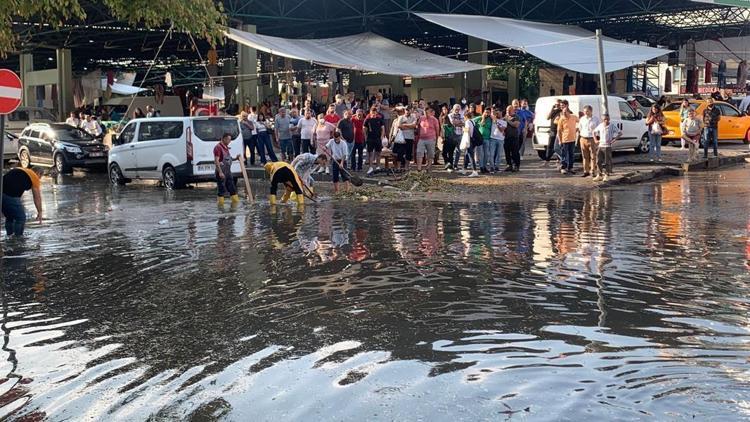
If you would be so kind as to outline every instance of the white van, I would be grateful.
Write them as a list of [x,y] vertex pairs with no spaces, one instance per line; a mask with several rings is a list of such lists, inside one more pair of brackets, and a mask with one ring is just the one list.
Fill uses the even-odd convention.
[[[611,123],[617,125],[623,132],[623,137],[614,144],[614,151],[633,150],[640,153],[647,153],[649,147],[647,127],[642,116],[636,114],[630,105],[621,97],[614,95],[608,97],[608,109]],[[570,111],[582,116],[584,106],[589,105],[593,107],[593,115],[601,119],[601,95],[573,95],[571,96],[547,97],[540,97],[536,102],[534,123],[535,131],[532,142],[534,149],[538,151],[540,157],[544,158],[546,148],[549,142],[554,143],[554,139],[550,140],[551,121],[547,118],[558,98],[569,101]]]
[[[111,184],[122,186],[133,179],[160,180],[168,190],[184,187],[186,183],[213,181],[215,177],[215,169],[213,151],[223,134],[228,133],[233,138],[229,148],[232,156],[241,155],[243,151],[243,143],[238,120],[234,117],[162,117],[131,120],[118,135],[113,136],[113,147],[109,150],[108,169]],[[239,177],[240,171],[239,162],[233,162],[232,173]]]

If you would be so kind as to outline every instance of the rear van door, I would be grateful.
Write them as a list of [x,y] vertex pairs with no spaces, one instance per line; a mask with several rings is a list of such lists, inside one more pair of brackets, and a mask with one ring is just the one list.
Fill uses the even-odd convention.
[[[239,121],[233,117],[199,117],[192,119],[192,129],[188,139],[190,144],[192,144],[193,168],[193,174],[197,176],[209,176],[214,174],[215,170],[213,150],[220,140],[223,134],[227,133],[231,136],[232,140],[230,144],[230,152],[233,158],[242,154],[243,145],[240,133]],[[232,165],[232,173],[240,173],[239,162],[234,161]]]

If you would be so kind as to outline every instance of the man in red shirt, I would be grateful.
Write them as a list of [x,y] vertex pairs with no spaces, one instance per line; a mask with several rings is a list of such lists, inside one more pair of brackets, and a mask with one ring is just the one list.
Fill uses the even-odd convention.
[[233,206],[239,203],[239,199],[231,170],[232,160],[229,148],[232,138],[230,134],[225,133],[222,137],[220,142],[216,145],[213,151],[218,192],[217,205],[223,208],[226,194],[230,194]]
[[336,114],[335,109],[335,105],[331,103],[328,107],[326,114],[323,119],[334,126],[337,126],[338,122],[342,119]]
[[426,171],[429,172],[435,156],[437,139],[440,134],[441,130],[439,122],[435,116],[435,110],[429,107],[426,111],[426,116],[419,119],[417,127],[418,131],[418,140],[416,154],[417,170],[421,173],[423,159],[426,159]]
[[[358,108],[356,114],[352,118],[352,122],[354,129],[354,147],[351,154],[350,160],[352,169],[356,171],[362,171],[364,149],[365,145],[364,120],[365,120],[364,111],[362,108]],[[355,162],[355,157],[357,158]]]

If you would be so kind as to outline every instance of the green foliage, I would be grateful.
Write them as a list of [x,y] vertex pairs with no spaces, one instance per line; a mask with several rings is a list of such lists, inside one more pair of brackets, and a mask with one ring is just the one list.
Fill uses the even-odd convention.
[[[209,0],[92,0],[105,7],[114,18],[133,26],[140,26],[149,28],[173,26],[175,30],[188,32],[214,43],[222,38],[225,20],[222,4]],[[0,0],[0,55],[5,56],[10,52],[15,50],[16,37],[12,29],[12,21],[16,20],[47,24],[57,27],[67,23],[82,21],[86,18],[86,13],[78,0]]]

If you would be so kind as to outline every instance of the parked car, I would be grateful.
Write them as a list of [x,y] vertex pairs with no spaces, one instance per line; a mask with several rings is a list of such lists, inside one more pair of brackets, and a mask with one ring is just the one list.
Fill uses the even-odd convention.
[[44,108],[30,107],[20,107],[6,116],[6,131],[12,133],[18,137],[25,128],[32,123],[53,123],[57,121],[55,116]]
[[[113,146],[110,152],[108,165],[110,181],[114,185],[123,185],[134,179],[160,180],[168,190],[184,187],[187,183],[213,181],[215,176],[213,150],[224,134],[228,133],[232,138],[230,149],[232,156],[241,155],[244,149],[238,120],[234,117],[161,117],[130,120],[118,135],[112,137]],[[240,172],[239,162],[232,164],[232,173],[239,176]]]
[[[726,102],[716,101],[714,107],[718,107],[721,113],[721,118],[719,122],[718,137],[720,141],[733,140],[741,140],[746,144],[750,143],[750,116],[745,115],[734,106]],[[680,112],[681,102],[674,102],[667,105],[663,110],[665,117],[665,124],[667,127],[667,133],[663,135],[664,142],[678,140],[682,137],[680,126]],[[700,118],[708,103],[704,100],[689,100],[691,107],[695,109],[699,118]]]
[[618,95],[626,100],[630,97],[632,97],[638,102],[639,106],[639,110],[643,116],[647,116],[651,108],[656,102],[654,99],[650,98],[645,95],[637,93],[632,93],[628,94],[624,94]]
[[5,136],[3,150],[3,160],[5,161],[17,159],[18,147],[18,136],[13,133],[9,132],[5,132]]
[[[642,117],[636,114],[630,105],[621,96],[608,96],[608,108],[611,124],[617,125],[623,132],[623,136],[614,145],[614,151],[633,150],[640,153],[648,153],[648,139],[647,128]],[[593,115],[601,119],[601,95],[573,95],[571,96],[547,97],[540,97],[536,103],[536,112],[534,122],[534,136],[532,142],[534,149],[538,151],[540,158],[544,158],[546,148],[549,142],[554,143],[554,139],[550,139],[550,128],[552,123],[547,117],[553,106],[558,98],[567,100],[571,111],[581,116],[585,105],[592,105]]]
[[33,123],[23,130],[18,140],[18,158],[21,166],[27,168],[33,165],[53,167],[60,173],[70,173],[73,168],[106,168],[108,149],[105,145],[80,129],[61,123]]

